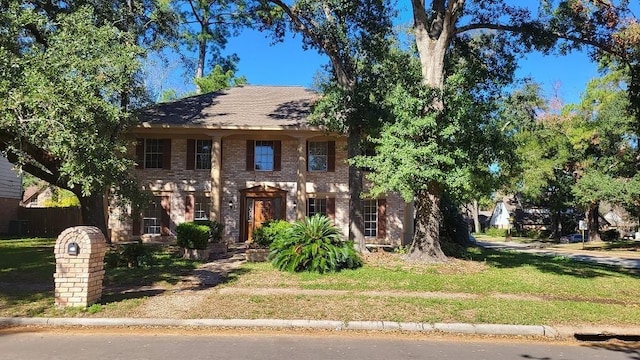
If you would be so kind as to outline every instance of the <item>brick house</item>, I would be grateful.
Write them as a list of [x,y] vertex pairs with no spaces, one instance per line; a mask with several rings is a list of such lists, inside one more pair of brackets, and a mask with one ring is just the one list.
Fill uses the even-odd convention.
[[[224,224],[224,239],[227,243],[250,240],[251,231],[269,219],[284,219],[291,221],[318,213],[328,215],[346,236],[348,232],[348,173],[346,139],[343,135],[329,133],[321,128],[308,125],[306,121],[316,94],[301,87],[277,86],[243,86],[216,93],[197,96],[157,105],[144,111],[140,123],[135,129],[137,166],[134,170],[144,189],[153,192],[154,199],[138,221],[126,220],[112,212],[109,224],[113,241],[135,238],[173,237],[177,224],[196,219],[214,219]],[[405,223],[412,223],[410,207],[395,193],[380,198],[364,200],[364,226],[367,243],[401,245],[412,233],[407,233]]]

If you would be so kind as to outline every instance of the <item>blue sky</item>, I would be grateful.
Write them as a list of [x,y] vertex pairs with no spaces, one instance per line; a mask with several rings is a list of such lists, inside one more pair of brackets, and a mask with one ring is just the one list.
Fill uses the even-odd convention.
[[[284,42],[273,44],[267,34],[263,34],[253,30],[245,30],[237,37],[231,38],[224,53],[228,54],[235,53],[239,56],[238,75],[244,75],[250,84],[257,85],[298,85],[308,87],[312,85],[315,76],[322,66],[328,63],[327,58],[314,50],[302,51],[301,37],[289,33]],[[573,53],[566,56],[544,56],[538,53],[531,53],[519,62],[520,67],[517,73],[517,77],[530,77],[542,85],[543,90],[546,96],[551,98],[556,92],[565,103],[577,102],[586,85],[589,80],[598,76],[597,65],[591,62],[586,53]],[[180,92],[193,91],[193,85],[185,81],[176,68],[164,84],[165,88],[169,87],[176,89]],[[402,15],[398,23],[408,23],[410,19],[406,10],[401,8]]]

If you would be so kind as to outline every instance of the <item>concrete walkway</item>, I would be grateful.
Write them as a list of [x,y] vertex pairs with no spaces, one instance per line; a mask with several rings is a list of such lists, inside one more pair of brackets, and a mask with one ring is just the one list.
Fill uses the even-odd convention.
[[505,242],[475,241],[478,246],[489,249],[505,250],[509,250],[552,257],[561,256],[574,260],[612,266],[629,269],[640,270],[640,256],[612,256],[600,253],[594,254],[586,254],[585,251],[581,251],[566,249],[552,249],[541,247],[541,244],[526,244],[514,242]]

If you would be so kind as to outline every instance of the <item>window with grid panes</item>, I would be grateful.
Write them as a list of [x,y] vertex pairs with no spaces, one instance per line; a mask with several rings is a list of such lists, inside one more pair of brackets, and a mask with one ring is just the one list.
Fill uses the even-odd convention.
[[255,155],[254,162],[255,166],[254,169],[258,171],[274,171],[274,154],[275,154],[273,141],[255,141]]
[[307,210],[307,215],[310,217],[314,216],[315,214],[319,214],[327,216],[327,200],[324,198],[309,198],[307,202],[308,212]]
[[208,220],[210,212],[210,198],[203,196],[196,196],[194,206],[194,220]]
[[367,237],[376,237],[377,235],[378,211],[377,200],[364,200],[363,203],[364,230],[364,235]]
[[211,156],[212,140],[196,140],[195,143],[196,148],[195,149],[195,169],[211,169]]
[[145,139],[145,144],[144,151],[145,149],[144,160],[145,161],[144,168],[163,168],[163,143],[161,139]]
[[143,212],[143,234],[161,234],[161,218],[162,214],[161,197],[155,197],[149,204]]
[[327,171],[328,167],[328,142],[325,141],[319,142],[310,141],[308,144],[308,167],[309,171]]

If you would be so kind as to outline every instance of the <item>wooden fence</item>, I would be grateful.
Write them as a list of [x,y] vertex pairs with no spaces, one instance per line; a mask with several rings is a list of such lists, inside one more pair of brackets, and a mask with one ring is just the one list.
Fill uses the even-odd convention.
[[22,235],[26,235],[34,237],[56,237],[64,230],[69,227],[77,226],[82,224],[81,213],[79,207],[56,208],[32,208],[20,207],[18,210],[18,218],[20,223],[20,227]]

